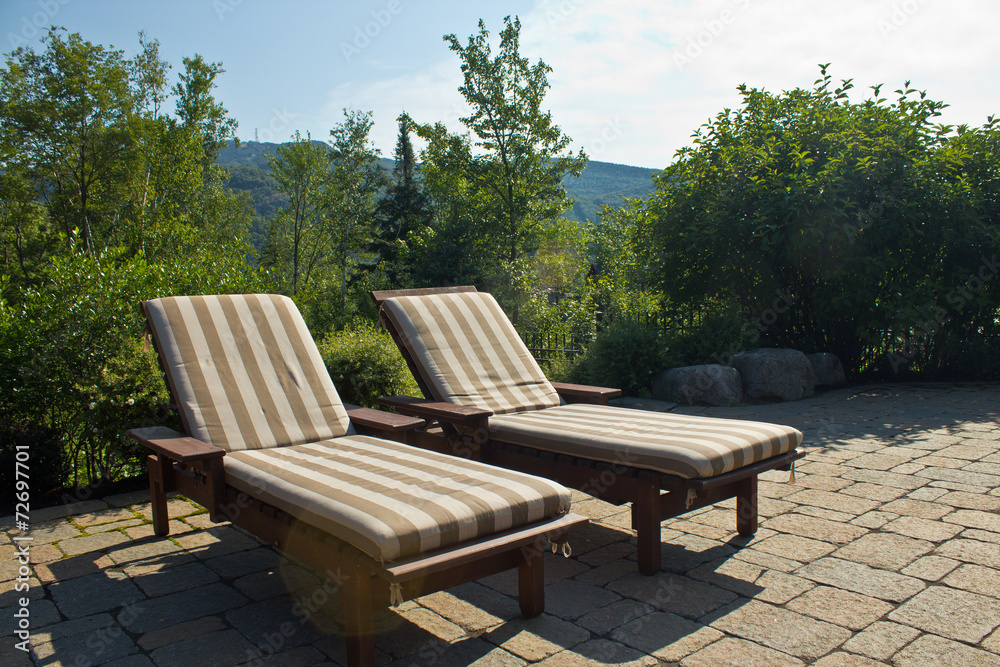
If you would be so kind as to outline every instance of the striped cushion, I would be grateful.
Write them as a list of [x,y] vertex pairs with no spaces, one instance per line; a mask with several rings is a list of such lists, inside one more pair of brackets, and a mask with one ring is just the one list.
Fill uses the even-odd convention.
[[422,379],[429,384],[434,399],[487,409],[499,414],[556,406],[561,403],[559,396],[543,373],[505,314],[491,295],[486,293],[469,292],[389,298],[383,303],[382,312],[392,323],[419,369]]
[[225,456],[226,483],[352,544],[380,562],[400,559],[524,525],[566,512],[570,504],[569,491],[554,482],[412,447],[390,441],[355,435],[318,443],[232,453]]
[[302,317],[290,298],[274,295],[168,297],[145,302],[146,315],[186,430],[193,437],[233,451],[299,444],[333,438],[353,432],[350,421]]
[[657,471],[689,479],[712,477],[794,449],[802,442],[802,433],[791,427],[755,422],[653,412],[609,406],[570,404],[527,413],[491,417],[489,426],[492,439],[580,457]]

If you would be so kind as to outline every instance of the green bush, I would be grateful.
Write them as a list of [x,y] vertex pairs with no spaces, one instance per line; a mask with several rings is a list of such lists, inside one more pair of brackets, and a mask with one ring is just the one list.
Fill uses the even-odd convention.
[[730,355],[742,350],[759,346],[760,334],[753,323],[744,322],[734,314],[714,313],[705,316],[695,324],[678,330],[666,331],[663,336],[665,368],[705,364],[726,364]]
[[[19,479],[25,481],[31,498],[39,498],[61,486],[66,476],[67,464],[59,431],[27,421],[15,421],[5,418],[0,423],[0,488],[26,490],[16,485]],[[0,501],[0,506],[6,507],[11,498],[7,496]],[[18,462],[24,463],[21,467],[16,466]]]
[[376,407],[375,399],[381,396],[401,394],[420,396],[419,389],[391,336],[370,323],[358,321],[342,331],[331,333],[318,343],[319,350],[332,380],[344,402],[370,407]]
[[657,190],[647,202],[628,211],[642,232],[654,283],[673,305],[696,308],[712,299],[734,304],[745,321],[767,318],[767,344],[838,355],[849,374],[870,371],[886,360],[893,371],[905,368],[932,374],[954,362],[938,333],[957,329],[959,339],[974,340],[998,315],[1000,292],[991,282],[997,274],[996,249],[1000,240],[1000,180],[1000,119],[990,118],[982,128],[954,127],[936,123],[944,105],[907,86],[884,98],[877,85],[867,98],[852,103],[850,79],[836,86],[824,67],[814,87],[775,94],[741,85],[742,104],[724,110],[697,131],[691,146],[681,149],[675,162],[655,178]]
[[572,374],[575,381],[594,385],[621,388],[626,395],[639,396],[648,396],[656,374],[664,368],[665,360],[664,338],[657,325],[631,320],[619,320],[611,324],[598,334],[593,342],[575,365]]

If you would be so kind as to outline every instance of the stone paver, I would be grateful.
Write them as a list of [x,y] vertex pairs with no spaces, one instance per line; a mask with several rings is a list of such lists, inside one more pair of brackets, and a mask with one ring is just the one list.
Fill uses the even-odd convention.
[[[663,523],[663,572],[649,578],[638,574],[630,511],[573,491],[574,510],[590,516],[592,524],[572,538],[573,558],[546,556],[546,614],[528,620],[519,615],[516,575],[507,572],[410,601],[378,615],[377,665],[680,665],[691,667],[724,665],[907,666],[1000,665],[1000,383],[877,385],[836,390],[794,403],[721,408],[675,407],[675,412],[786,423],[803,430],[807,457],[798,463],[794,484],[785,471],[765,472],[759,482],[760,529],[751,540],[735,537],[732,500]],[[34,664],[104,664],[121,667],[203,664],[344,664],[346,653],[338,613],[337,591],[329,576],[306,569],[227,523],[213,524],[204,509],[179,496],[169,499],[170,537],[152,535],[147,489],[97,500],[85,493],[58,506],[33,511],[30,589],[18,592],[12,516],[0,520],[0,639],[0,664],[26,665],[32,662],[12,645],[16,605],[23,592],[30,604]]]

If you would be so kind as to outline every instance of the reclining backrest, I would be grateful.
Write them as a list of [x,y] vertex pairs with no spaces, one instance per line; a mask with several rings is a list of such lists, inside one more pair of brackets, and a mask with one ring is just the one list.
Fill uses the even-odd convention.
[[154,342],[187,434],[231,451],[273,447],[314,442],[348,434],[353,430],[346,412],[299,311],[289,298],[277,295],[214,296],[169,297],[147,301],[143,305]]
[[462,292],[387,298],[382,305],[382,312],[396,330],[398,342],[402,344],[435,399],[492,410],[496,415],[556,406],[561,403],[559,396],[538,365],[495,299],[488,293]]

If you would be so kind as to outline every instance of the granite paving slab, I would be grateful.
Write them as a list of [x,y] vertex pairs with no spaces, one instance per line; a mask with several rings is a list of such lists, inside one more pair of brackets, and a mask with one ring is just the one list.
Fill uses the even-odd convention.
[[[637,573],[635,539],[627,506],[615,506],[574,490],[574,510],[591,517],[592,524],[572,538],[572,558],[546,554],[546,613],[528,620],[520,616],[517,577],[507,572],[416,599],[379,615],[375,662],[380,665],[679,665],[683,666],[758,665],[979,667],[1000,665],[1000,383],[901,383],[841,388],[792,403],[730,407],[648,406],[680,413],[785,423],[803,430],[806,454],[793,481],[785,471],[766,472],[760,479],[760,529],[751,540],[735,535],[732,500],[663,523],[663,572],[647,577]],[[98,499],[87,491],[33,514],[27,535],[14,528],[13,517],[0,518],[0,665],[100,664],[121,666],[346,664],[336,588],[328,575],[307,569],[228,523],[214,524],[204,509],[180,496],[170,498],[170,536],[152,535],[147,490]],[[27,604],[30,655],[17,648],[22,593]],[[15,544],[26,535],[33,538],[29,573],[20,572]]]

